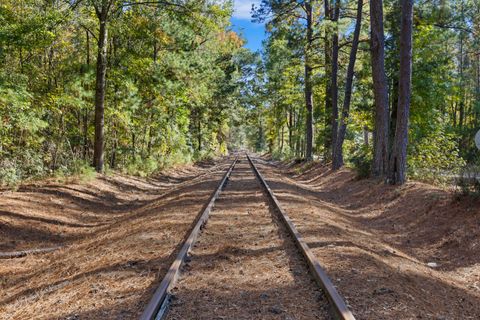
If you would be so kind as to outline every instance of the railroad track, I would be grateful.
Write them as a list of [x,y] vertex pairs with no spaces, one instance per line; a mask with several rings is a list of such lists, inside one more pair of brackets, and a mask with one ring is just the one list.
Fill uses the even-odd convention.
[[[270,204],[288,233],[289,233],[295,244],[297,249],[302,255],[304,260],[307,264],[311,275],[322,290],[327,299],[331,317],[336,319],[349,320],[355,319],[342,298],[306,243],[303,239],[293,223],[281,206],[279,202],[251,158],[246,154],[246,159],[251,168],[250,172],[264,189],[266,195],[269,199],[268,203]],[[171,293],[175,285],[185,263],[190,260],[189,254],[207,221],[214,206],[222,191],[226,186],[237,165],[241,161],[237,156],[226,172],[217,188],[213,194],[206,208],[201,215],[168,271],[141,316],[141,320],[163,319],[166,317],[169,305],[172,297]],[[246,174],[245,166],[237,170]]]

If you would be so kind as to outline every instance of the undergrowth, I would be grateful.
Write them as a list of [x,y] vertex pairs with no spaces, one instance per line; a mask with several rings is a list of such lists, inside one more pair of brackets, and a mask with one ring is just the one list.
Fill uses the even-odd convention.
[[361,146],[353,150],[352,154],[348,160],[351,167],[355,170],[357,175],[357,179],[364,179],[370,177],[372,168],[372,161],[373,157],[372,153],[371,148],[365,145],[361,145]]
[[472,196],[477,198],[480,197],[480,165],[470,165],[464,167],[460,172],[455,182],[456,187],[456,191],[459,196]]

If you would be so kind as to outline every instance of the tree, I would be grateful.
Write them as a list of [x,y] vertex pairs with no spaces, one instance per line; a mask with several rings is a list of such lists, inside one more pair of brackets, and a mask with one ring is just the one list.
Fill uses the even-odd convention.
[[331,123],[332,146],[330,151],[332,155],[332,160],[334,155],[333,153],[337,144],[337,138],[339,122],[338,95],[338,83],[339,51],[339,36],[338,23],[340,12],[340,0],[334,0],[334,6],[332,20],[334,24],[334,30],[332,38],[332,52],[330,82],[330,92],[326,93],[331,95],[332,110]]
[[373,176],[380,177],[384,176],[387,172],[388,164],[388,131],[389,113],[388,90],[388,84],[385,69],[385,48],[383,18],[383,0],[370,0],[370,19],[371,33],[370,42],[372,70],[372,76],[375,106],[374,144],[372,172]]
[[305,13],[307,22],[306,27],[306,32],[305,63],[305,100],[307,113],[306,114],[306,152],[305,156],[307,160],[313,160],[313,100],[312,67],[312,59],[311,57],[313,48],[312,48],[314,39],[313,38],[313,20],[312,5],[310,1],[305,1],[304,8]]
[[[314,97],[312,76],[314,67],[314,61],[313,54],[315,41],[320,38],[315,35],[316,18],[315,14],[317,1],[304,1],[300,2],[283,0],[263,0],[260,7],[254,9],[254,20],[264,22],[266,18],[270,14],[274,16],[269,22],[269,28],[287,30],[291,33],[292,45],[297,47],[303,56],[304,66],[303,88],[306,113],[305,114],[305,160],[313,160],[314,125],[313,116]],[[297,33],[301,33],[299,37]]]
[[94,6],[99,25],[99,31],[97,45],[96,79],[95,102],[95,131],[94,154],[94,165],[97,172],[102,172],[104,165],[104,124],[106,84],[107,60],[108,26],[107,24],[110,12],[114,3],[114,0],[102,0],[99,2],[92,0],[92,5]]
[[413,0],[401,0],[402,8],[401,30],[400,37],[400,55],[399,88],[397,114],[396,126],[389,169],[389,180],[391,184],[403,184],[406,180],[407,155],[408,135],[409,118],[410,110],[411,88],[412,70],[412,41],[413,19]]
[[336,139],[335,138],[336,143],[333,150],[333,157],[332,166],[333,170],[337,170],[342,167],[344,163],[343,152],[343,145],[347,128],[347,122],[349,117],[354,73],[357,56],[361,27],[363,6],[363,0],[357,0],[357,10],[355,26],[348,66],[346,78],[344,99],[341,116]]

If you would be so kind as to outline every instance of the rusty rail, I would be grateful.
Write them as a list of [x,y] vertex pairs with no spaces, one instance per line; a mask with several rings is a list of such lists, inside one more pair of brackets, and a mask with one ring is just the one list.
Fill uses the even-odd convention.
[[280,214],[281,219],[285,224],[290,234],[292,235],[297,246],[302,253],[316,281],[323,289],[330,302],[335,317],[342,320],[356,320],[352,313],[348,308],[345,302],[336,289],[310,248],[300,234],[292,221],[287,214],[282,208],[278,200],[248,154],[246,155],[256,175],[267,192],[274,205]]
[[146,320],[161,319],[167,310],[170,296],[170,292],[177,280],[182,266],[202,228],[206,223],[216,200],[227,182],[237,162],[238,158],[237,156],[224,176],[215,192],[212,196],[207,206],[201,215],[192,231],[182,247],[175,260],[170,267],[166,275],[163,279],[150,301],[144,310],[140,318],[142,320]]

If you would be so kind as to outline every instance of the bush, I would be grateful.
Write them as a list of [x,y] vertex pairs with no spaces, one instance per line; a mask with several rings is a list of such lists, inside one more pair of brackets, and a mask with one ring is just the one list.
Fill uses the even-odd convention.
[[193,156],[194,161],[197,162],[210,161],[214,159],[214,155],[215,156],[213,151],[206,151],[200,150],[202,151],[195,151],[195,152]]
[[136,156],[127,166],[123,171],[129,175],[134,175],[142,177],[146,177],[151,175],[159,169],[159,162],[152,157],[144,158],[139,157],[141,156]]
[[89,181],[93,180],[96,176],[96,172],[94,168],[87,162],[83,160],[74,160],[71,165],[70,175],[71,174],[72,174],[78,177],[83,181]]
[[480,197],[480,166],[476,165],[471,165],[469,166],[465,166],[460,172],[457,178],[455,183],[457,192],[464,196],[471,196]]
[[18,185],[20,183],[21,179],[21,175],[16,166],[15,162],[9,159],[6,159],[0,162],[0,185],[10,187],[14,187]]
[[452,182],[452,176],[457,176],[466,164],[463,158],[460,156],[457,143],[454,135],[439,130],[424,138],[417,143],[412,142],[410,152],[408,159],[408,172],[410,176],[418,180],[429,182],[446,184]]
[[357,179],[364,179],[369,177],[371,173],[372,167],[373,155],[370,147],[363,144],[355,149],[354,149],[353,153],[350,158],[349,161],[355,170],[357,174]]
[[4,159],[0,163],[0,185],[10,187],[15,187],[23,181],[30,179],[37,179],[45,176],[49,174],[48,169],[44,166],[43,159],[36,153],[29,150],[23,150],[22,152]]
[[291,160],[296,158],[294,152],[286,145],[283,150],[284,151],[281,151],[277,148],[274,149],[271,155],[271,156],[273,160],[282,161],[286,161]]

